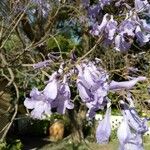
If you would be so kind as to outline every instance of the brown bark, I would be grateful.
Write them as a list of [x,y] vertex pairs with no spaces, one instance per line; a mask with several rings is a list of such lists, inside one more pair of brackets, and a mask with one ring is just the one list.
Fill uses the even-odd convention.
[[74,143],[80,143],[83,139],[84,138],[83,131],[83,120],[85,119],[85,115],[86,113],[84,109],[82,109],[81,105],[80,108],[78,112],[74,109],[73,110],[69,110],[68,112],[68,116],[70,120],[71,124],[71,131],[72,139]]

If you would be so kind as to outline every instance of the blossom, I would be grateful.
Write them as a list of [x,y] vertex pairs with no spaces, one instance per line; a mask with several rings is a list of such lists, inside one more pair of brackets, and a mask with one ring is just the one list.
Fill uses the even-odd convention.
[[134,20],[130,17],[128,19],[128,13],[127,15],[127,19],[125,19],[125,20],[121,22],[119,29],[119,31],[118,31],[121,36],[122,34],[122,36],[126,34],[128,36],[134,37],[135,36],[134,31],[136,27],[136,24]]
[[53,61],[51,60],[44,60],[46,61],[39,62],[33,65],[33,68],[35,69],[44,68],[42,67],[47,67],[49,65],[51,65],[49,64]]
[[95,63],[90,61],[87,63],[83,63],[79,65],[76,66],[78,70],[77,86],[79,94],[79,95],[84,103],[85,103],[88,108],[87,117],[92,118],[94,117],[96,111],[99,109],[103,108],[103,105],[108,103],[104,103],[104,101],[107,99],[108,85],[106,81],[108,77],[107,73],[102,69],[101,68],[97,68],[94,64]]
[[30,98],[26,98],[24,102],[25,107],[29,108],[27,109],[32,109],[31,113],[31,117],[39,119],[42,119],[46,117],[46,115],[50,115],[51,114],[51,110],[52,108],[56,108],[58,113],[64,114],[66,110],[66,108],[68,109],[72,109],[74,108],[74,104],[71,101],[71,94],[67,79],[68,75],[64,75],[63,80],[63,81],[58,78],[63,73],[63,69],[64,63],[61,63],[61,64],[57,72],[52,73],[47,84],[43,90],[41,91],[40,92],[37,88],[33,88],[31,92],[30,93]]
[[132,12],[129,13],[131,14],[127,13],[126,15],[126,19],[121,22],[119,26],[118,33],[118,34],[115,38],[115,49],[118,51],[125,52],[130,48],[132,43],[131,44],[130,39],[132,40],[134,38],[135,34],[134,32],[136,27],[136,24],[132,17],[128,17],[132,15]]
[[101,9],[99,5],[92,5],[92,6],[88,8],[88,14],[89,18],[93,21],[96,21],[96,19],[99,14]]
[[119,140],[120,145],[119,150],[125,150],[125,146],[128,142],[131,137],[131,131],[127,122],[126,118],[124,118],[117,131],[117,136]]
[[[101,10],[98,4],[100,4],[101,8],[103,8],[103,6],[108,5],[110,4],[111,0],[100,0],[98,1],[100,2],[95,5],[89,6],[89,9],[88,18],[92,18],[90,20],[90,24],[89,26],[93,28],[89,32],[94,36],[103,36],[104,40],[103,41],[103,45],[106,46],[114,45],[114,49],[121,52],[127,52],[130,48],[135,39],[135,37],[141,47],[150,41],[150,35],[149,30],[150,32],[150,27],[148,23],[144,19],[140,19],[138,15],[135,11],[132,11],[132,10],[128,4],[126,4],[124,0],[119,1],[117,4],[118,5],[124,4],[130,11],[126,14],[126,18],[118,25],[118,22],[113,19],[113,15],[109,15],[107,12],[104,16],[101,12]],[[143,0],[135,0],[135,10],[139,10],[144,7],[144,10],[148,11],[148,17],[150,13],[150,4],[146,1],[148,0],[141,1]],[[97,19],[97,16],[99,16],[99,19]]]
[[107,34],[107,36],[109,40],[113,40],[115,34],[117,29],[117,23],[118,25],[117,21],[114,21],[113,16],[114,15],[109,16],[111,17],[106,26],[105,31]]
[[67,81],[67,77],[65,74],[63,81],[60,85],[58,92],[58,95],[56,99],[54,99],[56,100],[52,102],[52,108],[57,108],[57,112],[61,114],[64,114],[66,110],[66,108],[68,109],[72,109],[74,108],[74,104],[72,103],[70,99],[71,95],[70,89]]
[[[119,140],[120,146],[119,150],[125,150],[129,148],[135,150],[143,150],[143,148],[142,135],[148,130],[147,121],[144,119],[139,118],[139,117],[136,111],[135,111],[134,107],[128,106],[128,104],[123,101],[120,101],[121,106],[122,110],[123,117],[123,121],[118,129],[117,134]],[[129,96],[128,100],[130,99],[129,103],[130,102],[132,102],[131,96],[130,98]]]
[[139,134],[132,133],[127,121],[125,117],[122,122],[117,131],[117,136],[119,140],[119,150],[126,150],[130,149],[135,150],[144,150],[143,147],[142,136],[143,135]]
[[148,78],[141,76],[138,77],[133,79],[129,81],[124,81],[120,82],[112,81],[111,82],[109,86],[109,90],[113,90],[126,89],[130,89],[134,87],[135,85],[136,84],[140,81],[144,81]]
[[148,10],[150,7],[150,5],[147,0],[137,0],[133,1],[135,2],[135,10],[138,12],[143,12],[144,10]]
[[44,118],[44,115],[47,114],[51,114],[51,106],[49,102],[46,98],[45,96],[42,92],[38,91],[38,89],[37,88],[33,88],[31,92],[30,93],[30,98],[26,98],[24,102],[25,107],[29,109],[32,109],[31,113],[31,117],[38,119],[40,119]]
[[100,25],[97,24],[93,26],[92,30],[89,32],[93,35],[99,35],[103,33],[106,26],[109,20],[108,18],[109,14],[105,14],[103,17],[102,21]]
[[137,40],[141,46],[145,45],[145,43],[149,42],[150,38],[150,34],[145,35],[147,34],[146,33],[142,31],[140,26],[137,26],[135,32],[135,33]]
[[115,38],[115,45],[114,49],[118,51],[125,52],[128,50],[129,50],[130,46],[131,48],[131,43],[127,42],[124,36],[122,35],[117,35]]
[[146,32],[150,32],[150,24],[148,24],[146,20],[142,19],[139,20],[139,21],[141,25],[143,30]]
[[58,83],[56,78],[58,74],[56,73],[58,72],[54,72],[51,76],[49,82],[46,86],[44,90],[43,89],[43,93],[49,101],[53,100],[57,97],[58,91]]
[[58,85],[56,77],[57,77],[57,72],[55,72],[51,75],[49,83],[46,86],[43,91],[39,91],[37,88],[33,88],[31,92],[30,93],[30,98],[26,98],[24,102],[25,107],[29,108],[27,109],[32,109],[31,114],[32,117],[34,118],[41,119],[45,117],[47,115],[51,114],[51,102],[55,100],[57,96],[58,92]]
[[141,134],[146,133],[144,132],[148,131],[147,120],[145,119],[141,119],[138,115],[134,107],[131,107],[126,103],[122,101],[120,101],[120,102],[122,108],[122,112],[127,121],[129,125],[136,133]]
[[96,137],[97,143],[101,144],[105,144],[108,143],[111,132],[111,127],[110,118],[111,112],[111,108],[109,108],[111,107],[107,108],[106,113],[103,120],[101,122],[100,120],[98,126],[96,130]]

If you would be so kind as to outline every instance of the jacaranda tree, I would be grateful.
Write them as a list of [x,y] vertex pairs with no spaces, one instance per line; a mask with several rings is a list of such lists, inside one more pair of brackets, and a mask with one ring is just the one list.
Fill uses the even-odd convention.
[[[11,114],[11,119],[6,121],[2,126],[2,140],[3,140],[20,110],[19,107],[23,105],[28,109],[27,114],[34,119],[42,120],[47,119],[53,114],[66,114],[72,122],[72,133],[74,133],[74,140],[80,140],[84,138],[82,130],[83,125],[82,120],[92,121],[98,111],[106,111],[103,120],[99,121],[96,131],[96,139],[97,143],[102,144],[108,143],[111,133],[111,126],[110,122],[111,112],[111,107],[115,102],[113,97],[117,97],[117,104],[123,117],[123,121],[118,129],[117,134],[120,143],[119,150],[125,150],[129,147],[133,150],[140,150],[144,149],[142,139],[143,134],[148,131],[147,118],[141,118],[136,110],[139,106],[138,101],[142,109],[147,107],[143,101],[149,99],[147,90],[150,74],[149,56],[150,50],[150,3],[146,0],[136,0],[132,1],[128,0],[51,0],[2,0],[0,3],[0,37],[1,77],[0,82],[3,86],[0,89],[2,99],[0,109],[3,112],[0,117],[5,117],[7,113]],[[5,108],[6,101],[3,97],[5,94],[10,95],[11,102]],[[80,115],[83,108],[85,116]]]

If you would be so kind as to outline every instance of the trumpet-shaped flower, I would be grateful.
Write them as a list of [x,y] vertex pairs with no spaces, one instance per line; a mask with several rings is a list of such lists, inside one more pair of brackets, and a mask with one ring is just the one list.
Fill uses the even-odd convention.
[[56,72],[52,74],[50,78],[49,83],[48,83],[43,91],[43,93],[46,97],[46,98],[50,100],[54,100],[57,96],[58,92],[58,83],[56,78],[57,76],[57,72]]
[[112,41],[116,32],[117,28],[117,23],[118,25],[117,21],[114,21],[113,16],[113,15],[110,16],[111,18],[107,24],[105,30],[106,35],[107,33],[107,39],[111,41]]
[[142,19],[140,19],[140,23],[142,27],[142,29],[146,32],[150,33],[150,24],[148,24],[146,20]]
[[45,114],[51,114],[51,106],[49,102],[46,98],[44,94],[42,92],[38,91],[38,89],[37,88],[33,88],[31,92],[30,93],[30,98],[26,98],[24,102],[25,107],[29,108],[27,109],[32,109],[31,114],[32,117],[34,118],[41,119],[43,118]]
[[141,119],[138,115],[135,109],[131,107],[128,107],[130,106],[126,103],[122,101],[120,103],[122,108],[123,108],[122,112],[124,115],[124,116],[126,119],[129,125],[136,133],[141,134],[146,133],[144,132],[148,131],[147,120],[145,119]]
[[53,61],[51,60],[46,60],[42,62],[39,62],[33,65],[33,68],[35,69],[44,68],[42,67],[47,67],[49,65],[51,65],[49,64]]
[[130,150],[128,149],[137,150],[144,150],[143,147],[142,136],[143,135],[139,134],[132,133],[127,121],[125,117],[124,118],[120,126],[117,131],[117,136],[119,140],[119,150]]
[[132,136],[131,131],[127,122],[126,118],[124,118],[117,131],[117,138],[118,136],[120,147],[119,145],[119,150],[125,150],[125,145],[127,144],[131,137]]
[[108,143],[111,132],[111,127],[110,118],[111,112],[111,108],[110,107],[108,108],[107,109],[104,119],[101,121],[99,121],[99,124],[96,131],[96,137],[97,143],[101,144],[105,144]]
[[128,89],[130,89],[134,87],[137,83],[141,81],[145,81],[146,79],[146,77],[140,76],[136,78],[129,81],[124,81],[120,82],[112,81],[111,82],[109,86],[109,89],[112,90]]
[[63,81],[64,82],[60,84],[60,88],[59,89],[57,99],[56,97],[55,101],[52,102],[52,106],[53,108],[57,108],[57,112],[61,114],[64,114],[66,110],[66,108],[68,109],[72,109],[74,108],[74,104],[70,101],[71,94],[69,86],[67,81],[67,77],[65,74]]
[[[119,141],[120,145],[119,150],[126,150],[130,149],[135,150],[143,150],[143,148],[142,135],[148,130],[148,126],[146,124],[146,119],[145,121],[139,118],[139,115],[138,117],[137,113],[133,107],[129,107],[125,102],[121,101],[120,102],[121,105],[120,105],[123,110],[122,109],[123,117],[123,121],[118,129],[117,134]],[[134,111],[131,113],[127,112],[127,110],[132,111]],[[130,97],[130,102],[132,101]]]

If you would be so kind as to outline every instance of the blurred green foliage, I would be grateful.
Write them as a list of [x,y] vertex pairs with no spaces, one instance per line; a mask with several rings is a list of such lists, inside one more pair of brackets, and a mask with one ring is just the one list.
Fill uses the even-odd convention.
[[0,143],[0,150],[22,150],[23,148],[23,146],[20,140],[16,139],[18,140],[12,140],[10,143],[10,140],[8,145],[6,142],[4,142]]
[[63,36],[64,35],[58,35],[54,37],[50,37],[47,41],[47,46],[49,50],[50,48],[50,51],[54,52],[58,52],[60,48],[61,52],[69,52],[74,46],[74,44],[72,40]]

